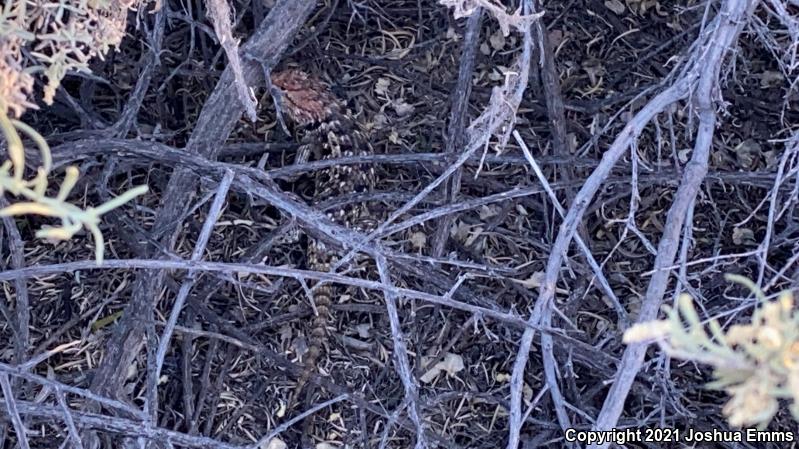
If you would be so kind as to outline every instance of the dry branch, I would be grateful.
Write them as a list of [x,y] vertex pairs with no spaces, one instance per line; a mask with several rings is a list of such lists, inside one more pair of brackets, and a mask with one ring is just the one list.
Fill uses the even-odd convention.
[[[754,0],[726,0],[717,16],[709,25],[709,31],[704,34],[704,41],[696,48],[686,73],[696,73],[697,79],[691,86],[690,95],[695,102],[699,119],[698,130],[691,159],[685,168],[681,183],[675,195],[674,201],[668,213],[664,231],[658,246],[658,252],[654,264],[654,273],[649,283],[637,322],[644,322],[654,319],[661,305],[671,272],[666,268],[673,263],[677,250],[680,233],[685,222],[686,212],[694,201],[708,169],[708,164],[717,118],[719,79],[723,64],[732,50],[744,25],[748,21],[758,2]],[[646,350],[646,344],[633,344],[626,348],[614,382],[593,428],[600,430],[606,430],[615,427],[633,381],[641,367]]]
[[[220,34],[209,25],[205,0],[182,8],[168,1],[157,15],[140,15],[144,45],[133,42],[90,75],[71,76],[53,111],[36,112],[36,120],[68,131],[51,134],[54,168],[76,162],[86,168],[72,195],[111,200],[120,187],[146,178],[155,189],[139,206],[109,215],[111,259],[100,269],[74,253],[60,264],[72,241],[50,248],[21,244],[30,231],[25,221],[3,221],[0,317],[5,318],[6,391],[0,399],[0,439],[16,440],[21,431],[33,448],[51,440],[74,447],[114,444],[253,449],[283,438],[292,447],[301,418],[314,414],[314,438],[335,445],[467,448],[561,444],[564,427],[653,426],[659,413],[670,427],[716,416],[692,416],[692,409],[715,406],[718,396],[693,395],[703,380],[661,354],[641,366],[643,347],[624,347],[619,339],[627,313],[641,320],[656,313],[663,297],[688,290],[706,315],[727,325],[744,318],[756,301],[719,282],[720,270],[756,275],[765,290],[795,286],[799,275],[795,210],[799,194],[799,153],[792,133],[799,111],[794,105],[799,28],[789,0],[762,0],[756,18],[728,13],[733,0],[721,0],[686,9],[661,1],[656,11],[639,2],[580,0],[545,3],[547,21],[523,22],[532,12],[506,9],[506,5],[533,7],[535,0],[333,1],[317,11],[292,51],[281,58],[329,81],[367,132],[376,154],[290,164],[298,147],[312,140],[294,143],[271,104],[261,105],[257,124],[242,119],[244,95],[268,73],[296,28],[272,28],[267,50],[243,49],[237,69],[239,33],[260,22],[268,11],[314,8],[296,1],[248,3],[237,15],[215,12],[227,22]],[[317,386],[306,412],[280,407],[301,367],[304,321],[316,312],[301,299],[301,287],[318,282],[342,284],[348,291],[331,306],[338,318],[328,326],[331,347],[308,382]],[[373,190],[338,196],[310,207],[302,198],[321,169],[355,164],[372,167],[380,181]],[[377,261],[378,269],[322,272],[301,269],[307,258],[302,243],[281,240],[298,228],[338,252],[360,253]],[[370,235],[340,226],[324,214],[367,202],[394,215]],[[467,369],[420,382],[419,376],[455,354]],[[744,39],[721,33],[734,25],[754,31]],[[751,165],[740,164],[739,139],[747,140]],[[225,63],[229,66],[214,94],[205,100]],[[452,8],[470,18],[453,25]]]
[[[446,135],[446,141],[445,154],[455,154],[457,148],[462,147],[466,116],[471,91],[474,67],[475,55],[478,44],[480,33],[479,29],[482,22],[482,10],[478,7],[467,20],[457,80],[452,97],[453,98]],[[433,238],[432,253],[435,257],[439,257],[443,254],[450,231],[451,226],[454,220],[454,216],[448,215],[442,219]],[[461,185],[462,170],[458,169],[447,183],[445,192],[448,202],[452,202],[457,198]]]
[[[686,169],[681,188],[677,192],[675,203],[670,211],[665,233],[661,240],[655,265],[658,269],[672,264],[676,250],[676,237],[680,231],[686,211],[705,175],[707,168],[707,154],[712,134],[715,112],[711,107],[709,96],[712,86],[716,83],[721,62],[746,17],[746,7],[753,6],[740,1],[727,1],[717,19],[727,26],[722,28],[716,21],[718,35],[703,34],[704,45],[694,51],[691,63],[671,85],[642,108],[621,131],[612,145],[604,154],[600,163],[577,194],[561,227],[549,258],[543,285],[534,309],[528,321],[531,325],[549,323],[555,291],[563,258],[586,209],[617,161],[629,148],[652,119],[672,104],[688,97],[692,93],[705,96],[706,104],[700,104],[700,133],[694,150],[693,159]],[[630,347],[625,353],[625,362],[618,370],[619,375],[594,428],[605,430],[615,426],[627,393],[638,371],[645,348],[639,346],[634,349]],[[521,427],[521,396],[523,377],[535,330],[529,327],[523,334],[511,379],[511,410],[508,449],[517,449]],[[654,274],[639,319],[652,319],[661,302],[669,271],[661,270]]]
[[210,18],[213,24],[215,32],[228,58],[229,64],[229,68],[233,73],[236,90],[241,104],[248,117],[252,122],[256,122],[256,105],[242,70],[242,65],[239,50],[238,43],[234,38],[232,32],[233,23],[232,22],[233,14],[227,0],[206,0],[205,3],[208,9]]
[[[111,338],[106,346],[107,350],[102,363],[98,368],[91,387],[92,391],[112,397],[117,396],[122,390],[121,386],[129,366],[138,355],[144,341],[144,328],[154,329],[153,298],[158,298],[164,278],[162,271],[156,272],[141,272],[134,284],[133,296]],[[232,130],[244,108],[239,99],[232,69],[228,68],[221,77],[214,92],[210,95],[196,124],[186,149],[188,153],[201,155],[213,159]],[[251,39],[244,45],[242,51],[254,57],[262,59],[266,65],[274,65],[296,32],[303,25],[315,2],[308,0],[283,0],[275,6]],[[172,230],[179,228],[180,217],[189,209],[198,182],[190,171],[179,167],[170,179],[162,199],[163,208],[158,213],[154,228],[167,236],[167,243],[172,239]],[[256,64],[246,64],[243,73],[248,83],[256,84],[262,72]],[[148,357],[151,367],[148,385],[153,386],[154,361]],[[149,403],[149,415],[153,417],[157,404]]]
[[446,170],[409,201],[391,213],[389,217],[365,238],[360,240],[351,249],[331,270],[336,270],[348,263],[363,245],[374,240],[391,224],[418,204],[461,168],[460,167],[482,147],[486,152],[492,138],[497,137],[499,147],[505,147],[516,120],[516,114],[528,84],[532,46],[531,28],[523,28],[523,42],[521,52],[506,75],[505,81],[502,86],[493,88],[488,106],[468,127],[468,144],[456,161],[451,164]]
[[482,8],[489,12],[497,21],[503,34],[506,36],[510,34],[511,27],[522,33],[527,33],[531,25],[541,17],[543,13],[532,14],[528,13],[522,14],[522,10],[521,6],[512,14],[507,13],[504,5],[498,3],[493,0],[439,0],[439,3],[447,7],[453,7],[453,17],[460,18],[470,16]]

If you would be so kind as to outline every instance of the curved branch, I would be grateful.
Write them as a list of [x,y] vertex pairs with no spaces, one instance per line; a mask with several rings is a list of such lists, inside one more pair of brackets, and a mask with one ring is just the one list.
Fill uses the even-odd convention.
[[[741,30],[757,4],[758,0],[729,0],[724,3],[706,42],[695,53],[694,63],[701,74],[696,87],[692,94],[696,100],[699,122],[692,158],[687,165],[673,203],[668,213],[663,235],[659,243],[654,272],[647,289],[638,322],[654,320],[661,305],[671,271],[668,267],[674,262],[678,246],[680,233],[685,222],[686,214],[694,200],[708,170],[708,162],[717,117],[713,96],[718,95],[720,67],[736,41]],[[623,355],[616,379],[607,397],[594,426],[598,430],[608,430],[615,427],[632,384],[642,364],[647,344],[638,343],[628,346]],[[601,445],[592,445],[591,448],[606,448],[608,443]]]

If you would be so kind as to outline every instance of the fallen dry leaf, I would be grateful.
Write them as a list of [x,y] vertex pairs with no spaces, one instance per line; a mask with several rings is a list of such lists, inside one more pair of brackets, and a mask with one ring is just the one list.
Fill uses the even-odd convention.
[[760,86],[763,90],[771,87],[778,86],[785,82],[785,77],[782,72],[767,70],[760,74]]
[[485,205],[480,208],[479,212],[479,216],[481,220],[485,220],[492,217],[496,216],[499,212],[499,208],[497,206]]
[[604,2],[604,6],[616,14],[619,15],[623,14],[625,10],[625,5],[618,0],[607,0]]
[[499,29],[489,37],[489,42],[491,46],[494,50],[500,50],[504,48],[505,44],[505,37],[502,33]]
[[425,383],[430,383],[443,371],[451,376],[456,374],[464,369],[463,358],[459,355],[451,353],[447,353],[442,361],[439,362],[425,373],[420,380]]
[[411,243],[415,249],[425,249],[427,242],[427,235],[423,232],[419,231],[413,233],[410,238]]
[[371,325],[367,323],[363,323],[355,326],[356,331],[359,337],[365,339],[370,338],[371,336]]
[[537,271],[532,273],[528,279],[524,280],[518,280],[514,279],[515,282],[520,284],[527,288],[539,288],[541,285],[545,277],[545,273],[542,271]]
[[733,242],[737,245],[756,245],[753,230],[746,228],[737,227],[733,229],[732,238]]
[[278,438],[274,438],[261,445],[261,449],[286,449],[287,447],[286,443],[281,440]]
[[413,105],[409,104],[401,99],[391,101],[391,105],[395,112],[400,116],[406,116],[412,113],[415,109]]
[[387,92],[390,85],[390,80],[384,77],[380,77],[377,81],[374,88],[376,94],[381,95],[386,95]]

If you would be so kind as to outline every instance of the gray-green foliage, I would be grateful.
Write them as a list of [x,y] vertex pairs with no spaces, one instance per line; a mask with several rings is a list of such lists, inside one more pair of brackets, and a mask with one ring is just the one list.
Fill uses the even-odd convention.
[[792,292],[782,292],[776,301],[767,302],[764,295],[748,279],[737,276],[727,276],[728,280],[739,282],[750,288],[764,303],[754,313],[750,323],[733,325],[725,332],[716,320],[702,322],[694,307],[692,298],[688,295],[681,295],[675,308],[666,307],[666,319],[635,325],[626,332],[624,338],[625,343],[655,341],[671,357],[711,365],[714,379],[707,388],[722,390],[731,396],[722,411],[731,425],[736,427],[751,426],[765,427],[777,412],[779,399],[792,399],[791,412],[799,420],[799,312],[794,310]]

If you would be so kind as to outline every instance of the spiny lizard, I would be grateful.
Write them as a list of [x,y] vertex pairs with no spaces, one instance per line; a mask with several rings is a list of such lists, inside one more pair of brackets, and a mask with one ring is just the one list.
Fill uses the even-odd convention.
[[[272,75],[271,79],[273,86],[280,90],[281,108],[306,143],[298,150],[297,163],[306,162],[310,159],[330,159],[367,154],[373,152],[367,138],[351,114],[326,85],[316,78],[298,69],[289,69]],[[353,165],[335,165],[315,172],[312,205],[317,206],[337,197],[371,191],[375,182],[374,170],[369,166],[357,164]],[[315,313],[311,325],[308,350],[303,361],[304,370],[299,378],[289,404],[297,404],[296,400],[317,367],[326,340],[329,311],[333,296],[339,289],[336,285],[318,283],[311,286]],[[369,232],[377,226],[376,215],[366,202],[348,203],[337,210],[328,212],[327,216],[336,223],[361,232]],[[309,238],[307,257],[309,269],[322,272],[329,272],[343,254],[318,239]]]

